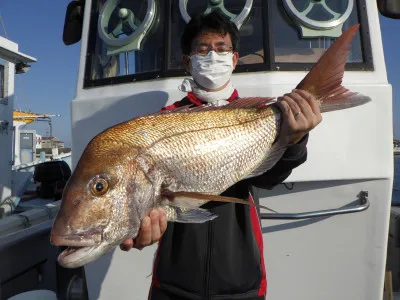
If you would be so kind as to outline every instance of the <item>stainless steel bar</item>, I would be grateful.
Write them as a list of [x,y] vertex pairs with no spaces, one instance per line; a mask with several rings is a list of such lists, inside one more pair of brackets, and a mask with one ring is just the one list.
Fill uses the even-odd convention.
[[352,206],[348,206],[340,208],[334,209],[314,211],[309,212],[293,213],[261,213],[260,216],[261,219],[280,219],[284,220],[299,219],[305,219],[337,215],[353,213],[361,212],[369,208],[370,204],[368,197],[368,192],[362,190],[358,195],[359,201],[360,199],[360,204]]

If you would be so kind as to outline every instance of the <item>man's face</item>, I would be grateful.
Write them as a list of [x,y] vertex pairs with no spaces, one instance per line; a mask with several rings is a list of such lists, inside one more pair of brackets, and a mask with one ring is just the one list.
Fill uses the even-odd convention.
[[[216,49],[219,47],[227,47],[232,50],[232,42],[230,34],[221,35],[221,34],[213,32],[201,32],[193,41],[191,47],[191,51],[190,55],[195,54],[202,50],[207,49],[211,51]],[[187,55],[183,55],[183,63],[186,71],[191,72],[191,68],[190,59]],[[239,57],[238,53],[234,51],[233,56],[233,68],[235,68],[237,64]]]

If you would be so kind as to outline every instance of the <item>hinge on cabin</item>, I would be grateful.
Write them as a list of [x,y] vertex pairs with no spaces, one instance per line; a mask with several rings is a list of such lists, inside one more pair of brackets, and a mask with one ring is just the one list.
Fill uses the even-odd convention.
[[9,126],[9,121],[5,120],[0,120],[0,132],[2,135],[5,131],[5,134],[8,134]]
[[0,104],[7,105],[8,105],[8,98],[6,97],[4,98],[0,98]]

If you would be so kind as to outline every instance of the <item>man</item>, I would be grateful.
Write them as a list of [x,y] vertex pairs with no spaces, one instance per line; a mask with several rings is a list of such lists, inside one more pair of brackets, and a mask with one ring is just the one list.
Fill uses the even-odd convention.
[[[203,206],[219,216],[212,221],[201,224],[184,224],[171,222],[167,227],[166,217],[162,209],[154,210],[143,220],[141,230],[135,241],[128,239],[120,247],[126,251],[134,247],[140,249],[160,240],[154,264],[152,285],[148,299],[159,300],[200,299],[265,299],[267,286],[263,255],[263,245],[261,229],[256,209],[245,205],[226,203],[208,203]],[[185,79],[179,89],[188,93],[186,98],[162,109],[172,109],[185,105],[197,106],[207,103],[218,106],[227,104],[238,97],[238,92],[233,86],[229,78],[239,59],[238,50],[239,39],[237,28],[229,21],[217,13],[206,15],[198,15],[193,17],[186,27],[181,42],[183,61],[186,70],[191,73],[193,79]],[[294,91],[278,99],[278,104],[282,111],[284,121],[282,125],[281,137],[288,139],[290,145],[279,162],[271,169],[260,176],[238,182],[221,195],[247,199],[257,202],[256,195],[256,188],[265,188],[270,189],[284,180],[291,174],[292,169],[303,163],[307,157],[306,145],[309,131],[322,121],[318,103],[310,94],[304,91]]]

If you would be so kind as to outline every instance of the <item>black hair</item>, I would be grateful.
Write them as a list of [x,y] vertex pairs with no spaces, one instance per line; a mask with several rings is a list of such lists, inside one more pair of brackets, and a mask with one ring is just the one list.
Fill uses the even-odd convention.
[[214,11],[206,15],[202,14],[197,14],[193,16],[189,22],[185,27],[184,32],[181,38],[181,46],[182,54],[186,55],[190,54],[193,41],[200,33],[205,32],[213,32],[225,35],[229,33],[232,41],[232,45],[233,51],[238,51],[239,45],[239,33],[236,25],[223,15],[216,11]]

